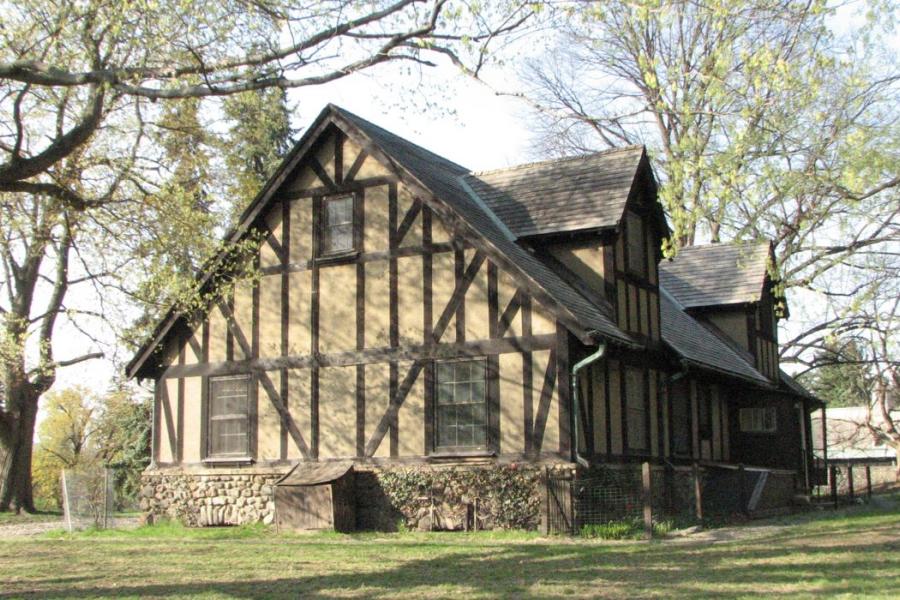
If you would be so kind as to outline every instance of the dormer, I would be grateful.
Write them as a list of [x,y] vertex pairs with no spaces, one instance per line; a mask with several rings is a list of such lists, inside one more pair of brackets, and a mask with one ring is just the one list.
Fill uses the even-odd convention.
[[715,332],[731,341],[736,348],[740,349],[758,370],[769,379],[777,381],[779,369],[777,326],[779,318],[787,316],[787,307],[783,297],[778,294],[777,278],[773,276],[774,250],[770,242],[703,245],[683,248],[673,260],[665,262],[660,266],[661,285],[679,301],[690,314],[713,328]]
[[657,201],[657,185],[644,147],[634,146],[589,155],[530,164],[507,169],[477,173],[466,177],[465,182],[509,230],[518,243],[532,251],[586,297],[606,309],[620,328],[636,337],[654,341],[659,339],[658,263],[661,258],[661,242],[669,233],[661,207]]

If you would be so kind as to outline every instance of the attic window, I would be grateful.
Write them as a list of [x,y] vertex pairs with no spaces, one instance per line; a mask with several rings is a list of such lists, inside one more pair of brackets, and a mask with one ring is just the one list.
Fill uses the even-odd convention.
[[626,216],[627,267],[629,271],[634,274],[642,276],[646,274],[646,262],[644,232],[644,224],[642,219],[639,215],[627,211]]
[[354,198],[350,196],[337,197],[324,199],[322,205],[322,220],[320,255],[325,256],[343,254],[354,251],[354,238],[353,234],[354,222]]
[[774,433],[777,429],[777,415],[775,407],[754,407],[740,409],[739,415],[741,432],[749,433]]

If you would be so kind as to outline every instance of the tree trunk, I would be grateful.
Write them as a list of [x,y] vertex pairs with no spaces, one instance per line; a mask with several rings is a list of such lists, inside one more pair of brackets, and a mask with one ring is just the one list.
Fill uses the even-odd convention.
[[[19,406],[20,411],[9,431],[9,436],[4,436],[2,452],[5,456],[0,468],[0,512],[12,510],[19,512],[23,510],[31,513],[35,512],[32,485],[32,460],[33,440],[37,409],[37,397],[31,389],[11,390],[10,400]],[[13,398],[12,394],[18,394],[19,398]]]

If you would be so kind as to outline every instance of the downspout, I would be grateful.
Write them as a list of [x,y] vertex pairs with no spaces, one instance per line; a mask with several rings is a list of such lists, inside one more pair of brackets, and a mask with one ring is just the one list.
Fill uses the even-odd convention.
[[577,376],[579,371],[584,368],[603,358],[606,351],[606,347],[605,343],[599,342],[597,351],[578,362],[572,367],[571,382],[571,395],[573,402],[573,410],[574,420],[573,435],[574,439],[573,452],[577,463],[587,468],[590,466],[589,462],[579,454],[579,437],[580,413],[579,415],[580,404],[578,396],[578,381]]

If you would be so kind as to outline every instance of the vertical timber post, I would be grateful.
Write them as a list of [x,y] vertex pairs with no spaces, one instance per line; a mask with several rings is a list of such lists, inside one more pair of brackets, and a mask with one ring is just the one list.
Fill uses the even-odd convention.
[[870,465],[865,465],[866,485],[866,495],[868,500],[871,500],[872,492],[871,469]]
[[702,488],[701,475],[698,463],[694,461],[692,469],[694,482],[695,502],[695,513],[698,521],[702,526],[703,522],[702,493]]
[[568,500],[570,517],[569,526],[570,535],[574,536],[577,532],[576,517],[575,502],[576,486],[577,472],[573,468],[571,475],[571,479],[569,480],[568,493],[569,497]]
[[644,534],[646,539],[649,540],[653,538],[652,515],[652,491],[651,468],[650,463],[646,461],[642,463],[642,481],[643,503]]
[[542,535],[549,535],[549,529],[550,503],[549,495],[550,496],[549,484],[550,486],[548,467],[545,466],[542,479],[544,491],[543,505],[544,509],[542,512],[541,521],[541,531]]
[[849,489],[849,493],[850,501],[853,502],[855,498],[854,482],[853,471],[853,463],[848,463],[848,472],[847,476]]
[[742,462],[738,467],[739,486],[740,498],[740,508],[742,515],[749,516],[748,496],[747,492],[746,471]]
[[830,484],[831,496],[834,508],[838,508],[838,497],[837,474],[837,469],[833,464],[830,468]]

